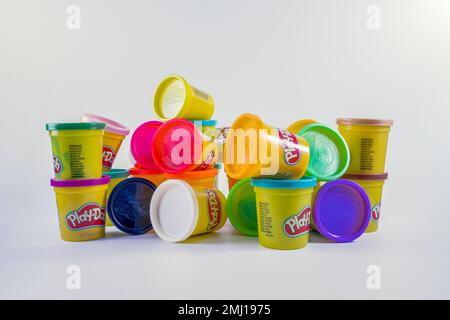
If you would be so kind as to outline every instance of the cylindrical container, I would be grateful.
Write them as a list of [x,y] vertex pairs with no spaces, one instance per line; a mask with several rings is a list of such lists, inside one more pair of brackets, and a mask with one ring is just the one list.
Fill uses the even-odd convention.
[[286,130],[296,135],[298,135],[298,134],[302,128],[310,124],[318,123],[317,122],[317,121],[310,119],[301,119],[291,124]]
[[247,113],[238,117],[234,122],[226,139],[225,162],[224,164],[227,175],[235,179],[261,177],[259,178],[267,177],[273,179],[280,179],[297,180],[301,178],[306,171],[309,161],[310,154],[308,142],[304,139],[293,134],[283,129],[276,129],[266,125],[258,116]]
[[153,195],[156,189],[156,186],[148,180],[140,178],[128,178],[128,179],[121,181],[112,191],[108,200],[107,208],[109,217],[116,228],[128,234],[135,235],[140,235],[152,230],[152,225],[150,217],[150,207]]
[[255,193],[251,184],[251,178],[245,178],[236,183],[230,191],[227,200],[227,215],[232,225],[241,233],[248,236],[258,236],[257,210]]
[[378,225],[381,213],[381,206],[382,192],[385,181],[389,175],[386,173],[384,174],[376,175],[354,174],[348,174],[344,175],[344,179],[348,179],[353,181],[359,184],[366,192],[370,201],[371,211],[370,220],[368,226],[365,231],[366,233],[375,232],[378,230]]
[[113,165],[116,156],[120,148],[123,141],[130,131],[127,127],[115,121],[98,115],[90,114],[85,114],[81,117],[83,122],[96,122],[105,123],[104,136],[103,141],[102,164],[102,169],[105,174],[110,171]]
[[318,231],[324,237],[336,242],[350,242],[360,237],[364,232],[368,225],[370,217],[370,201],[365,191],[356,183],[349,180],[341,179],[325,183],[318,191],[314,198],[311,223],[312,228]]
[[131,138],[130,149],[131,155],[135,162],[134,164],[139,167],[144,168],[155,171],[160,171],[155,162],[152,155],[152,143],[156,131],[163,123],[159,121],[149,121],[140,125],[133,133]]
[[154,109],[157,116],[160,120],[164,121],[176,118],[203,120],[210,120],[214,112],[214,102],[211,96],[189,84],[184,78],[178,75],[170,75],[163,80],[159,85],[154,96]]
[[105,237],[105,213],[107,188],[110,181],[110,177],[106,176],[99,179],[69,180],[58,180],[52,179],[51,184],[54,188],[56,197],[59,221],[60,234],[62,240],[74,242],[92,240]]
[[305,126],[299,131],[298,136],[302,137],[308,142],[310,149],[310,157],[306,175],[315,177],[321,181],[328,181],[335,180],[342,176],[346,171],[350,162],[350,156],[349,149],[345,140],[337,131],[325,125],[317,123],[313,123]]
[[152,144],[152,157],[157,167],[163,172],[175,174],[188,171],[199,170],[204,170],[213,168],[216,161],[216,156],[214,143],[206,136],[202,134],[200,130],[191,122],[183,119],[173,119],[164,123],[154,134]]
[[385,173],[385,163],[389,132],[390,128],[393,124],[393,120],[362,119],[341,118],[337,119],[338,129],[346,141],[350,150],[351,160],[348,170],[349,173],[380,174]]
[[183,172],[178,174],[174,174],[166,173],[164,175],[167,180],[172,179],[177,179],[182,180],[186,182],[191,185],[196,185],[201,186],[207,188],[216,188],[216,178],[218,174],[218,170],[215,168],[212,169],[199,171],[193,171]]
[[263,246],[274,249],[299,249],[304,247],[308,244],[310,224],[311,204],[313,189],[317,183],[315,177],[306,177],[300,180],[280,180],[258,179],[252,179],[252,183],[256,196],[257,216],[259,237],[259,243]]
[[103,138],[105,123],[52,123],[46,124],[46,128],[51,138],[53,157],[53,164],[55,175],[55,179],[60,180],[85,179],[99,179],[102,175],[102,150]]
[[132,177],[141,178],[145,179],[151,182],[156,186],[158,186],[163,182],[167,180],[167,179],[163,173],[159,171],[155,171],[138,167],[134,167],[130,169],[130,173]]
[[[106,173],[104,174],[108,176],[109,176],[111,180],[108,186],[107,193],[107,202],[112,191],[116,186],[119,183],[124,180],[128,178],[130,174],[129,170],[123,169],[113,169]],[[111,226],[113,225],[108,215],[106,215],[105,224],[107,226]]]
[[153,196],[150,211],[151,220],[155,231],[160,238],[166,241],[173,242],[181,242],[192,236],[216,231],[223,227],[227,219],[226,209],[226,198],[219,190],[207,188],[199,186],[190,186],[187,182],[180,180],[168,180],[159,186]]

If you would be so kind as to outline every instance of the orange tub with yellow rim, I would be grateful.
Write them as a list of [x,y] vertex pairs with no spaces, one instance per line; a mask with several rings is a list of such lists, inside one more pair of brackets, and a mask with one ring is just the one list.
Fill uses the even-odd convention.
[[309,161],[310,153],[308,141],[286,130],[274,128],[266,124],[257,116],[249,113],[245,113],[238,117],[232,125],[226,139],[225,152],[225,161],[224,165],[227,175],[233,179],[237,179],[263,177],[274,179],[298,180],[305,174]]

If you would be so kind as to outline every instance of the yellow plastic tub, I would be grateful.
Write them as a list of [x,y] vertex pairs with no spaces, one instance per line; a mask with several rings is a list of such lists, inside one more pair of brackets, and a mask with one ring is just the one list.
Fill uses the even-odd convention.
[[154,98],[154,109],[157,116],[161,121],[165,121],[175,118],[180,118],[198,120],[210,120],[214,112],[214,102],[211,96],[189,84],[184,78],[178,75],[170,75],[161,81],[157,89]]
[[376,232],[378,230],[378,226],[381,213],[382,192],[385,181],[389,175],[386,173],[378,175],[350,174],[347,174],[343,177],[346,179],[352,180],[361,186],[366,192],[369,198],[371,206],[371,214],[369,224],[365,232],[366,233]]
[[350,150],[351,158],[350,164],[347,172],[352,173],[375,174],[383,174],[385,171],[385,162],[390,128],[393,124],[393,120],[362,119],[340,118],[337,121],[339,131],[346,141]]
[[102,150],[103,138],[105,123],[91,123],[51,123],[46,125],[46,129],[49,133],[51,139],[53,156],[53,163],[55,179],[61,180],[84,179],[97,179],[102,177]]
[[313,189],[316,185],[317,181],[314,177],[307,177],[300,180],[280,180],[258,179],[252,179],[252,183],[256,196],[257,215],[258,225],[258,234],[259,242],[262,246],[274,249],[300,249],[307,245],[309,237],[311,208]]
[[105,236],[106,198],[108,185],[110,178],[106,176],[99,179],[73,180],[58,180],[52,179],[51,184],[54,188],[56,197],[59,221],[60,233],[62,240],[75,242],[80,241],[94,240]]

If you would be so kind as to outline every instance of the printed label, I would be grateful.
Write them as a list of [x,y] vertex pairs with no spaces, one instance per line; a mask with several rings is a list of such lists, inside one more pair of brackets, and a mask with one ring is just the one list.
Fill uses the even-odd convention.
[[80,144],[76,144],[72,145],[69,145],[69,166],[71,174],[71,178],[76,179],[85,177],[85,167],[84,163],[85,161],[85,157],[83,149],[83,146]]
[[114,160],[115,158],[115,154],[112,148],[109,146],[104,145],[103,147],[102,156],[102,166],[109,168],[111,168]]
[[53,156],[53,166],[55,174],[55,175],[59,175],[62,171],[62,163],[58,157],[54,155]]
[[209,221],[208,223],[207,230],[209,231],[215,228],[219,225],[221,218],[221,204],[220,199],[217,193],[213,190],[209,189],[205,189],[205,190],[207,197],[207,201],[208,217]]
[[208,154],[205,160],[196,170],[203,170],[207,169],[213,165],[215,158],[215,151],[213,150],[211,150]]
[[66,222],[67,226],[70,230],[75,231],[91,228],[97,227],[101,227],[105,225],[105,208],[96,203],[87,203],[79,208],[78,210],[70,212],[66,215]]
[[372,207],[371,216],[371,220],[375,222],[379,222],[378,221],[380,217],[381,211],[381,202],[380,202],[376,204]]
[[264,234],[265,237],[274,238],[273,229],[273,224],[271,212],[269,203],[265,202],[258,202],[257,208],[258,206],[259,218],[258,216],[259,222],[258,224],[259,228],[259,234]]
[[301,157],[298,140],[297,137],[293,134],[287,131],[282,129],[278,129],[279,137],[281,139],[283,147],[284,155],[284,159],[287,165],[293,166],[295,165],[300,161]]
[[360,140],[360,151],[361,149],[360,158],[360,169],[363,170],[373,170],[374,166],[374,157],[375,151],[374,140],[372,139],[367,139],[365,138]]
[[286,219],[283,225],[283,230],[285,234],[289,237],[297,237],[308,232],[310,228],[309,227],[310,222],[311,206],[308,205],[302,209],[299,213],[290,217]]

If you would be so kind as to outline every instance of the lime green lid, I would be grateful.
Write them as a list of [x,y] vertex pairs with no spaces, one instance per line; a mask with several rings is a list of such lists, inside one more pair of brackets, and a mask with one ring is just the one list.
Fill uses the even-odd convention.
[[316,123],[308,125],[301,129],[298,135],[306,139],[310,147],[310,159],[306,173],[306,175],[313,176],[322,181],[327,181],[336,180],[344,174],[348,168],[350,161],[350,154],[348,146],[343,137],[335,130],[323,124]]
[[105,123],[95,122],[89,122],[83,123],[79,122],[81,123],[47,123],[46,125],[46,129],[47,131],[56,130],[103,130],[105,127]]
[[258,234],[257,216],[256,201],[256,197],[252,186],[251,185],[251,178],[245,178],[236,183],[230,191],[227,200],[226,208],[229,219],[232,225],[241,233],[248,236],[257,236]]
[[104,173],[102,174],[108,176],[112,179],[121,178],[125,178],[129,176],[130,175],[130,171],[126,169],[111,169],[110,172]]

